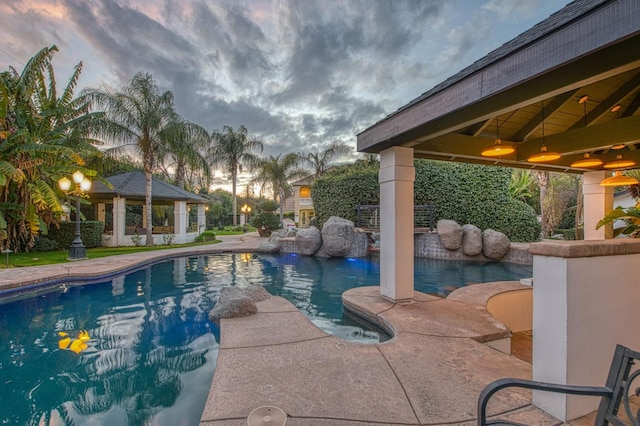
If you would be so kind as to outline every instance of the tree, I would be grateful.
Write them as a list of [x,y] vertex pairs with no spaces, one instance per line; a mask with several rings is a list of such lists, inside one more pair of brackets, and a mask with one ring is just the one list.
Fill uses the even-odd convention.
[[185,180],[188,171],[202,173],[205,185],[208,187],[211,175],[210,167],[205,156],[201,153],[208,145],[210,138],[206,130],[196,124],[181,119],[171,122],[161,130],[160,135],[163,142],[161,146],[162,150],[157,154],[161,159],[160,163],[164,171],[165,175],[170,176],[169,168],[173,168],[175,177],[174,184],[180,188],[185,189]]
[[323,175],[330,166],[331,168],[331,162],[337,157],[350,153],[352,149],[347,145],[340,142],[334,142],[327,148],[320,152],[314,152],[306,154],[300,152],[298,155],[302,162],[312,168],[315,177],[317,178]]
[[34,236],[41,232],[46,233],[48,224],[57,222],[62,212],[57,184],[58,179],[79,169],[86,175],[93,176],[95,172],[84,167],[85,160],[99,152],[80,131],[88,116],[88,109],[83,96],[75,98],[74,93],[82,68],[82,63],[77,64],[66,87],[59,97],[52,60],[53,56],[58,50],[56,46],[41,50],[29,60],[20,74],[13,68],[0,74],[0,247],[6,244],[16,250],[27,249],[32,245]]
[[283,156],[280,154],[275,157],[270,155],[268,159],[261,160],[257,167],[259,171],[256,180],[262,184],[263,189],[270,190],[273,194],[273,198],[280,206],[280,222],[283,223],[284,207],[284,202],[285,198],[291,195],[291,186],[289,182],[292,180],[301,178],[307,175],[306,171],[298,167],[301,158],[295,154],[291,153]]
[[90,102],[93,108],[105,110],[93,120],[92,129],[98,136],[108,138],[114,143],[122,145],[133,145],[141,155],[146,178],[145,201],[147,214],[146,233],[146,246],[153,246],[152,227],[152,175],[156,168],[157,159],[156,154],[163,152],[163,143],[162,132],[166,125],[182,120],[174,110],[173,95],[170,91],[160,92],[153,78],[150,74],[139,72],[133,78],[128,85],[115,92],[108,89],[86,89],[83,93]]
[[212,144],[209,156],[213,164],[224,166],[225,171],[231,175],[232,185],[233,209],[233,225],[237,227],[237,207],[236,190],[238,174],[243,164],[248,165],[251,169],[257,162],[257,158],[252,152],[257,151],[262,152],[263,148],[263,144],[259,140],[248,137],[248,131],[245,127],[241,125],[236,132],[231,126],[224,126],[222,132],[216,131],[212,132]]

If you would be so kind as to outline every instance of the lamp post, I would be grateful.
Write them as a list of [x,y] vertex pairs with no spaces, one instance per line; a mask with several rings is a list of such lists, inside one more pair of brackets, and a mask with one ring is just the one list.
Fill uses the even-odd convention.
[[243,215],[243,224],[245,229],[245,233],[247,226],[246,225],[248,221],[248,217],[251,211],[251,207],[246,204],[245,204],[241,207],[241,211]]
[[81,239],[80,222],[80,199],[86,191],[88,191],[91,187],[91,181],[86,178],[82,172],[78,170],[72,176],[75,186],[73,190],[71,190],[71,181],[65,177],[61,178],[58,183],[61,190],[65,192],[65,194],[76,196],[76,218],[75,237],[69,249],[69,253],[68,260],[74,261],[86,259],[86,249]]

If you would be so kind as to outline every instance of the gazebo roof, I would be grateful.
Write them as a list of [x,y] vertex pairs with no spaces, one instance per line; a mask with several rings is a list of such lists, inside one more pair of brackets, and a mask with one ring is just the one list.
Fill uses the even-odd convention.
[[[122,197],[128,200],[145,200],[146,183],[145,178],[145,173],[142,171],[134,171],[109,177],[105,179],[114,187],[112,189],[99,181],[94,181],[89,193],[91,199],[111,199],[115,197]],[[158,179],[154,177],[152,183],[152,200],[157,203],[162,202],[185,201],[191,204],[206,204],[209,200]]]
[[[619,154],[640,164],[640,33],[640,3],[636,0],[577,0],[397,110],[357,135],[357,151],[375,153],[397,146],[414,148],[414,157],[555,171],[583,172],[591,169],[571,167],[572,163],[588,153],[606,162],[614,160]],[[493,144],[497,137],[517,147],[515,153],[498,157],[483,157],[480,151]],[[531,155],[540,151],[543,144],[551,151],[561,153],[561,159],[548,163],[534,163],[527,161]],[[586,102],[578,103],[585,96],[589,97]]]

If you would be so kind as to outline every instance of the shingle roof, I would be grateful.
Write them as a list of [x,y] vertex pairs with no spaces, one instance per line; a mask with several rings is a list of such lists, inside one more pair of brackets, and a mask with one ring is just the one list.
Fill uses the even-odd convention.
[[614,0],[575,0],[567,5],[544,20],[492,51],[482,58],[447,79],[400,108],[396,111],[385,118],[386,119],[411,106],[451,86],[472,74],[481,70],[493,63],[504,58],[551,33],[560,28],[573,21],[581,18],[600,6],[609,3]]
[[[133,200],[144,200],[146,188],[145,173],[141,171],[133,171],[104,179],[113,185],[113,189],[109,188],[101,182],[95,180],[89,193],[92,198],[111,198],[119,196],[125,198]],[[163,201],[186,201],[190,203],[201,204],[208,203],[207,199],[155,178],[153,178],[152,185],[152,200]]]

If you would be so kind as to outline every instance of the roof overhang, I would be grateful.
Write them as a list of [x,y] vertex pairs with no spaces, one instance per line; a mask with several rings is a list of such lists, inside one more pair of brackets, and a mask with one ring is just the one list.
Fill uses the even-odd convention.
[[[545,21],[488,55],[478,62],[357,135],[357,151],[377,153],[394,146],[412,147],[416,157],[433,159],[560,171],[581,172],[591,169],[572,168],[570,164],[588,152],[606,162],[611,161],[619,154],[640,164],[640,122],[640,3],[635,0],[592,2],[591,7],[536,38],[531,37],[539,26],[550,25]],[[480,156],[481,151],[495,142],[498,132],[504,143],[511,143],[517,148],[515,153],[500,158]],[[530,155],[540,151],[543,141],[548,149],[562,154],[561,159],[548,163],[531,163],[527,161]],[[588,101],[582,104],[577,101],[586,94]],[[614,150],[613,146],[625,146],[623,150]],[[612,112],[612,108],[619,105],[619,110]]]

